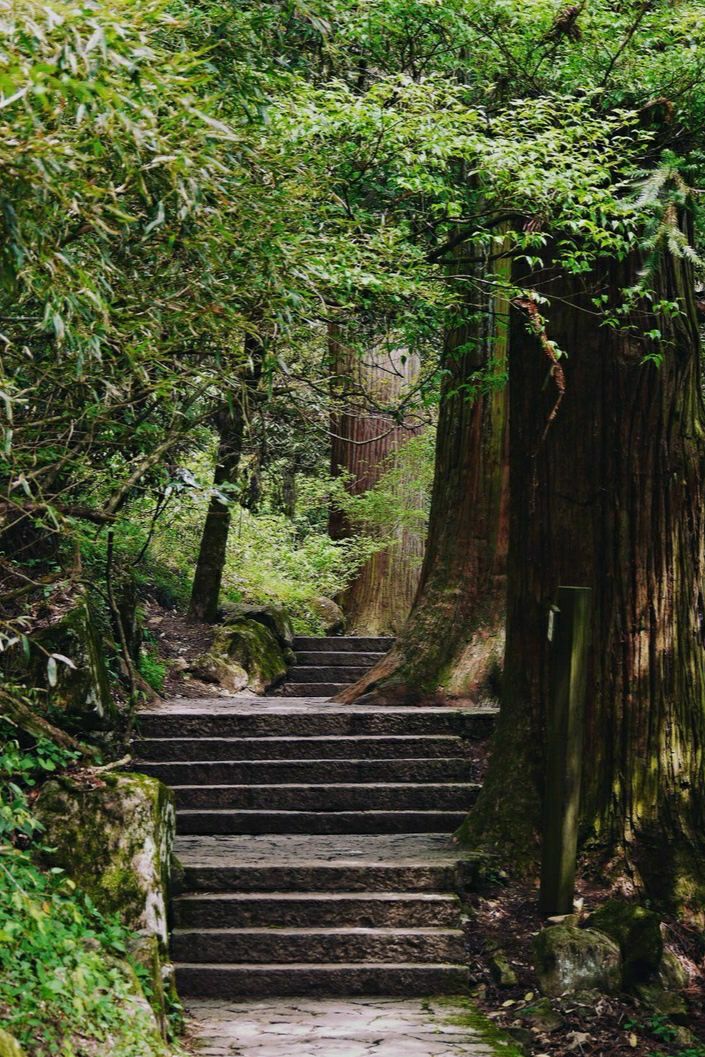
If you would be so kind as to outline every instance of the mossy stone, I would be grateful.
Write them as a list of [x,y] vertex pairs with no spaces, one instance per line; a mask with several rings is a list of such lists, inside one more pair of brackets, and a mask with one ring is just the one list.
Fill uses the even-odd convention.
[[0,1028],[0,1057],[25,1057],[25,1052],[15,1038],[2,1028]]
[[647,1008],[655,1013],[665,1016],[677,1024],[687,1026],[691,1019],[686,1001],[681,995],[675,992],[665,990],[657,984],[637,984],[634,990],[641,1001]]
[[294,629],[290,618],[286,610],[281,606],[270,604],[257,606],[244,603],[226,603],[223,607],[223,624],[231,624],[243,619],[259,622],[273,633],[282,647],[292,649],[294,641]]
[[517,1010],[517,1015],[523,1020],[542,1031],[551,1032],[563,1026],[564,1020],[553,1007],[549,999],[544,997],[535,1000],[526,1006]]
[[108,774],[94,788],[65,778],[44,784],[35,806],[37,816],[46,829],[46,844],[56,850],[51,853],[53,863],[63,868],[104,913],[117,913],[126,926],[136,931],[157,937],[164,951],[167,943],[167,907],[175,818],[173,793],[155,778],[139,774]]
[[223,626],[217,630],[210,652],[212,656],[218,656],[241,665],[247,673],[247,687],[257,693],[263,693],[274,686],[287,675],[287,667],[282,646],[272,631],[258,621],[247,619],[241,619]]
[[501,948],[495,946],[487,949],[487,961],[490,972],[495,983],[500,987],[514,987],[517,983],[517,977],[516,973],[512,967],[506,954]]
[[568,925],[557,925],[542,930],[534,940],[535,967],[542,990],[549,996],[556,996],[594,989],[606,993],[618,993],[621,983],[621,954],[618,946],[613,940],[599,932]]
[[334,636],[344,634],[346,625],[345,616],[341,607],[333,600],[323,596],[319,596],[312,599],[310,603],[310,608],[319,621],[325,634]]
[[598,931],[611,938],[619,945],[623,960],[623,984],[628,988],[652,978],[658,971],[663,955],[663,943],[659,918],[656,913],[640,905],[616,900],[609,900],[590,915],[586,922],[587,927]]

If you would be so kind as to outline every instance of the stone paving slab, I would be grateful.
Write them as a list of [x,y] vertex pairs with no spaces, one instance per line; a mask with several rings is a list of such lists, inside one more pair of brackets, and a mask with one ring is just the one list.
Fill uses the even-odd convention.
[[416,1000],[385,998],[301,999],[242,1001],[194,1001],[189,1003],[193,1031],[192,1048],[197,1057],[490,1057],[497,1054],[513,1057],[516,1048],[502,1040],[488,1041],[482,1029],[468,1013],[470,1006],[461,999],[422,999]]

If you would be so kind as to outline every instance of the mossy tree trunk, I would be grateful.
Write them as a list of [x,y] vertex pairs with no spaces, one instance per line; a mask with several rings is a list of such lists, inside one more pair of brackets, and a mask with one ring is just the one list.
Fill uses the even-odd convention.
[[213,492],[208,505],[191,592],[188,614],[189,619],[194,622],[214,623],[217,619],[220,593],[226,557],[231,515],[232,498],[221,499],[223,486],[230,488],[237,484],[249,403],[258,384],[262,368],[261,349],[249,338],[245,345],[251,356],[244,371],[242,388],[237,401],[221,408],[217,416],[219,442],[213,481]]
[[[333,389],[337,404],[331,416],[331,468],[334,476],[343,472],[349,475],[348,491],[353,495],[363,494],[377,484],[384,473],[395,468],[395,455],[409,438],[418,433],[419,427],[408,421],[397,422],[392,412],[416,379],[418,372],[418,359],[398,349],[372,351],[361,358],[347,349],[343,334],[336,328],[331,328],[330,345]],[[422,536],[400,525],[392,542],[374,554],[359,571],[339,600],[345,614],[347,631],[352,634],[374,635],[395,634],[402,626],[412,605],[420,573],[424,542]],[[332,510],[330,518],[330,533],[333,539],[343,539],[353,530],[342,510]],[[423,496],[419,493],[418,504],[422,504]]]
[[441,397],[429,529],[423,566],[413,609],[392,650],[371,671],[338,698],[342,701],[362,700],[372,703],[416,702],[453,697],[475,699],[483,694],[497,671],[503,652],[508,503],[507,440],[507,402],[505,386],[486,386],[490,357],[494,372],[503,372],[506,361],[508,305],[497,296],[481,312],[469,307],[468,320],[447,333],[444,359],[446,374]]
[[[678,905],[705,897],[705,773],[703,769],[705,742],[705,511],[700,347],[691,273],[685,262],[663,252],[655,282],[658,297],[680,304],[678,318],[664,318],[644,302],[631,314],[627,331],[601,326],[592,298],[605,293],[616,306],[621,290],[634,284],[642,262],[608,263],[584,280],[543,274],[539,288],[551,298],[545,334],[565,352],[565,395],[555,419],[546,427],[556,396],[555,380],[547,383],[547,359],[523,312],[514,315],[510,377],[511,465],[511,541],[509,563],[507,648],[502,711],[488,779],[465,831],[468,838],[495,847],[510,863],[535,858],[542,797],[543,751],[549,665],[546,618],[559,584],[591,587],[592,610],[580,831],[584,847],[645,883],[652,893]],[[658,329],[664,337],[662,365],[643,362],[652,347],[643,335]]]

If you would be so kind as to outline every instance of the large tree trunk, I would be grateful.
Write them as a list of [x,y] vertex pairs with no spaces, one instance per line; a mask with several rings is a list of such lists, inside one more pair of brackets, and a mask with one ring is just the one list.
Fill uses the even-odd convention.
[[450,697],[475,700],[486,692],[499,668],[503,649],[507,534],[507,400],[504,386],[486,387],[488,359],[491,355],[495,370],[502,372],[507,350],[507,304],[498,298],[447,335],[444,363],[447,370],[440,405],[435,469],[428,537],[418,591],[410,617],[390,653],[350,689],[343,692],[337,700],[377,703],[416,702]]
[[[418,433],[419,427],[408,421],[399,424],[385,410],[370,411],[366,403],[393,408],[413,384],[418,374],[418,359],[397,349],[373,351],[361,359],[348,351],[337,329],[332,329],[330,343],[334,392],[340,409],[334,409],[332,416],[331,468],[334,475],[344,472],[350,475],[348,489],[352,495],[360,495],[374,487],[383,475],[397,466],[395,456],[410,437]],[[407,617],[413,601],[419,577],[424,542],[421,535],[402,525],[394,531],[394,539],[366,562],[339,600],[345,613],[348,633],[372,635],[396,634]],[[344,539],[353,530],[342,511],[332,510],[330,520],[330,533],[333,539]],[[410,496],[421,507],[423,495]]]
[[[511,460],[511,532],[507,645],[502,712],[488,779],[465,835],[496,848],[510,863],[536,856],[542,792],[544,734],[548,679],[547,614],[559,584],[591,587],[593,595],[581,811],[583,845],[676,904],[705,898],[705,862],[702,857],[705,828],[705,666],[703,421],[699,339],[691,273],[684,261],[663,253],[655,281],[659,297],[679,303],[683,313],[676,319],[654,314],[645,301],[629,320],[630,329],[618,332],[600,324],[592,298],[605,292],[616,306],[621,289],[634,285],[641,261],[605,265],[586,281],[543,274],[540,289],[551,298],[546,333],[565,353],[565,396],[546,432],[556,392],[540,342],[518,312],[513,321],[510,378]],[[642,362],[650,342],[641,336],[656,329],[665,336],[662,365]]]
[[226,557],[231,515],[232,498],[218,498],[223,487],[237,484],[249,399],[258,383],[261,372],[261,352],[250,338],[245,344],[252,357],[246,368],[241,392],[236,403],[231,406],[221,408],[217,420],[219,442],[213,482],[213,491],[206,515],[192,587],[188,613],[189,621],[212,623],[217,621],[220,592]]

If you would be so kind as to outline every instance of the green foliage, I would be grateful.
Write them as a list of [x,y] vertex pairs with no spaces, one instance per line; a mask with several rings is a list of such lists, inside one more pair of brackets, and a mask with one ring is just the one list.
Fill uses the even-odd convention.
[[107,921],[60,871],[40,871],[28,853],[4,845],[0,847],[0,1022],[36,1057],[53,1054],[65,1057],[86,1057],[95,1053],[96,1044],[104,1046],[120,1057],[157,1057],[168,1052],[157,1037],[153,1018],[137,999],[134,978],[125,958],[129,936],[117,921]]
[[0,719],[0,1023],[35,1057],[93,1057],[97,1046],[108,1048],[118,1057],[165,1057],[169,1051],[157,1035],[154,1020],[140,995],[136,973],[127,956],[130,934],[116,919],[106,919],[59,869],[43,870],[39,864],[41,828],[32,813],[29,795],[43,777],[59,772],[76,761],[76,755],[43,738],[22,746],[11,723]]
[[[340,542],[331,541],[327,529],[328,511],[334,495],[344,496],[343,479],[333,480],[324,474],[296,475],[297,502],[294,517],[268,506],[255,513],[232,498],[230,531],[222,594],[223,600],[282,604],[291,614],[299,630],[318,629],[318,620],[310,604],[317,595],[332,597],[345,587],[356,571],[381,544],[363,533]],[[140,573],[143,582],[163,594],[184,605],[196,560],[206,507],[211,495],[209,461],[203,457],[195,459],[187,473],[192,486],[176,490],[156,527]],[[118,539],[121,551],[126,558],[141,550],[152,510],[146,504],[133,508],[130,532]]]
[[139,660],[139,671],[149,685],[158,693],[162,693],[164,689],[165,678],[167,673],[167,665],[161,661],[158,654],[151,650],[142,649]]
[[0,717],[0,843],[9,840],[21,833],[26,839],[32,837],[37,829],[37,824],[30,811],[26,793],[36,786],[43,778],[75,761],[77,755],[59,747],[47,739],[37,739],[31,752],[21,749],[15,728],[9,720]]
[[339,490],[334,504],[343,511],[350,522],[360,533],[369,535],[381,544],[393,544],[403,530],[424,538],[429,517],[431,488],[433,479],[435,450],[435,430],[429,426],[420,435],[411,437],[399,450],[387,458],[380,480],[368,491],[355,495]]

